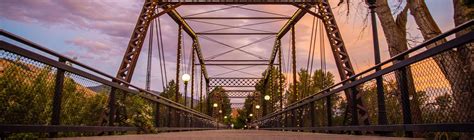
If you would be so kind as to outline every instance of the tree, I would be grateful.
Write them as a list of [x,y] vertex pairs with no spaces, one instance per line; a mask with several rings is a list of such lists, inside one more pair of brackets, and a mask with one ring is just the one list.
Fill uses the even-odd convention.
[[[286,99],[288,104],[296,102],[296,99],[302,99],[308,96],[319,93],[321,91],[333,85],[334,83],[334,76],[331,72],[326,72],[320,69],[313,71],[315,72],[310,76],[306,70],[302,69],[298,73],[298,78],[297,91],[304,91],[299,93],[301,94],[296,95],[290,90],[286,91],[288,95]],[[342,124],[343,120],[343,112],[346,108],[347,104],[340,95],[336,94],[331,96],[331,102],[333,105],[331,109],[333,113],[333,124]],[[325,126],[327,121],[326,112],[327,114],[326,101],[323,99],[315,101],[314,107],[313,107],[316,114],[315,117],[315,124],[318,126]],[[311,119],[309,113],[309,106],[297,112],[299,116],[303,116],[302,120],[296,120],[299,122],[304,122],[303,126],[309,126],[311,125],[309,120]],[[291,90],[294,84],[290,84],[290,88]]]
[[[265,107],[265,112],[271,112],[275,110],[275,108],[280,108],[281,103],[280,102],[281,97],[282,99],[283,91],[278,90],[280,86],[284,87],[285,79],[286,81],[285,77],[281,72],[280,74],[278,70],[276,67],[272,67],[269,69],[262,73],[262,77],[266,77],[264,76],[269,72],[271,72],[268,77],[267,83],[266,84],[264,79],[259,80],[255,87],[255,91],[254,96],[256,103],[257,103],[262,106],[262,112]],[[268,101],[264,101],[264,97],[265,95],[269,95],[270,96],[270,100]]]
[[166,87],[162,93],[159,95],[161,96],[171,100],[174,101],[175,98],[176,100],[175,96],[178,96],[179,101],[177,102],[182,103],[184,103],[184,98],[182,94],[181,93],[177,94],[176,93],[176,86],[177,86],[175,81],[173,80],[171,80],[166,86]]
[[[41,67],[23,62],[19,59],[15,61],[0,59],[0,67],[5,68],[0,73],[0,124],[24,124],[47,125],[51,121],[52,104],[54,89],[55,72],[48,66]],[[61,108],[61,116],[60,120],[62,125],[69,125],[92,126],[100,125],[103,116],[100,112],[106,112],[107,97],[105,96],[111,91],[104,86],[99,85],[102,90],[95,91],[90,88],[82,85],[75,81],[82,79],[69,73],[65,74],[63,89]],[[127,100],[119,100],[118,104],[125,106],[127,119],[123,125],[141,127],[147,132],[153,132],[151,105],[149,101],[144,99],[137,94],[133,95],[128,94]],[[29,139],[46,137],[46,133],[20,133],[10,135],[9,138],[18,139]],[[59,134],[62,136],[71,136],[92,135],[89,133],[65,132]]]
[[[456,115],[461,122],[470,122],[474,121],[474,112],[470,111],[474,106],[473,100],[474,98],[474,91],[472,85],[474,85],[473,74],[474,76],[474,66],[472,63],[474,56],[472,55],[474,48],[474,44],[470,42],[470,44],[460,47],[456,50],[449,51],[435,56],[433,58],[450,84],[457,104],[455,106],[458,114]],[[410,8],[411,14],[414,18],[425,40],[428,40],[441,34],[441,31],[428,9],[424,0],[407,0],[407,4]],[[454,8],[454,20],[456,27],[474,18],[474,5],[472,1],[464,0],[453,0]],[[447,41],[443,39],[433,44],[426,47],[428,48],[432,48]],[[458,37],[472,30],[472,27],[462,31],[455,33]]]

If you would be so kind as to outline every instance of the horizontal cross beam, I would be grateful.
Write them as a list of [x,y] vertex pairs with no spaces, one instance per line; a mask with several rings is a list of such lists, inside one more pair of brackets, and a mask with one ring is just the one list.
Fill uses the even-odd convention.
[[161,5],[168,4],[177,4],[179,3],[183,5],[229,5],[246,4],[250,4],[269,5],[282,5],[303,4],[311,4],[313,5],[318,3],[322,1],[320,0],[222,0],[216,1],[218,0],[162,0],[158,3]]
[[242,19],[249,20],[261,20],[278,19],[289,19],[292,17],[183,17],[183,19],[195,19],[212,20],[238,20]]
[[267,62],[270,60],[203,60],[206,62]]
[[224,33],[220,32],[222,33],[195,33],[198,35],[275,35],[278,33],[252,33],[246,32],[248,33]]
[[[265,65],[263,66],[270,65],[279,65],[277,64],[273,64],[257,63],[206,63],[208,64],[204,64],[208,66],[214,66],[212,65],[217,66],[238,66],[253,65]],[[199,64],[194,64],[197,65],[201,65]]]

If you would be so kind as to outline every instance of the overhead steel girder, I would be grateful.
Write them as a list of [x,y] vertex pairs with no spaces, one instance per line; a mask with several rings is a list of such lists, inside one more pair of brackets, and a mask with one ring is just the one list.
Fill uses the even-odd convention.
[[277,5],[281,5],[300,4],[305,3],[314,4],[322,0],[221,0],[172,0],[161,0],[162,3],[167,4],[172,4],[181,3],[184,5],[230,5],[249,4],[266,4]]
[[250,96],[248,95],[253,96],[252,94],[256,91],[254,90],[225,90],[225,92],[228,96],[228,98],[246,98]]
[[311,8],[311,6],[310,5],[306,5],[302,7],[303,9],[299,9],[293,14],[293,15],[285,24],[280,30],[277,34],[277,35],[276,39],[278,40],[282,38],[292,27],[294,25],[307,13],[306,10],[302,10]]
[[[174,9],[167,13],[178,25],[182,25],[184,31],[193,39],[194,43],[193,47],[196,52],[197,57],[201,67],[201,70],[203,73],[206,83],[209,83],[209,79],[205,64],[203,55],[202,54],[201,48],[197,35],[194,31],[189,25],[178,12]],[[165,5],[164,8],[172,8],[172,6],[170,5]]]

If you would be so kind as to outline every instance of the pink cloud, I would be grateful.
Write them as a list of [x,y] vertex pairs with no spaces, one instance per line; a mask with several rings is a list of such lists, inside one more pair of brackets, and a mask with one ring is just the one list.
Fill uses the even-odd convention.
[[[80,56],[79,60],[85,59],[103,64],[114,65],[111,67],[118,67],[136,22],[143,0],[123,0],[119,1],[113,0],[4,0],[0,6],[0,19],[6,19],[36,24],[41,24],[46,27],[65,26],[89,32],[97,32],[98,38],[77,37],[64,41],[79,48],[80,51],[67,51],[68,55]],[[371,35],[368,28],[361,33],[363,25],[367,24],[362,19],[367,9],[363,6],[355,4],[350,7],[358,12],[352,12],[349,16],[343,11],[344,7],[333,9],[335,15],[354,66],[358,71],[372,64],[372,54]],[[161,17],[166,60],[168,64],[168,77],[174,78],[174,69],[176,61],[177,31],[177,25],[165,14]],[[296,25],[297,59],[298,68],[305,68],[309,47],[312,17],[307,15]],[[236,8],[207,14],[200,16],[273,16],[271,15]],[[296,9],[292,6],[277,6],[247,5],[245,7],[291,16]],[[222,37],[212,37],[218,40],[237,47],[260,38],[255,36],[226,36]],[[208,57],[220,52],[226,51],[227,47],[201,39],[201,43],[204,57]],[[274,39],[243,49],[258,54],[269,58]],[[213,5],[211,6],[182,6],[177,9],[182,15],[186,15],[221,8],[227,6]],[[253,26],[251,28],[277,32],[286,21]],[[143,58],[147,50],[147,41],[145,41],[140,60],[135,74],[139,76],[144,74],[146,59]],[[220,26],[202,24],[188,20],[188,22],[195,31],[203,31],[211,29],[220,28]],[[247,20],[230,20],[224,21],[214,20],[210,22],[235,26],[258,22]],[[217,59],[254,59],[254,57],[235,51]],[[326,39],[326,56],[328,60],[328,68],[337,76],[332,54]],[[379,33],[383,58],[387,58],[387,50],[380,26]],[[285,60],[288,59],[287,48],[290,40],[285,36],[282,43]],[[184,34],[185,38],[186,58],[188,58],[191,45],[191,40]],[[223,69],[208,67],[209,75],[223,73]],[[265,69],[260,67],[245,70],[259,75]],[[319,67],[319,47],[316,51],[315,65]],[[247,30],[234,29],[221,32],[250,32]],[[331,1],[332,7],[336,6],[337,1]],[[227,76],[240,76],[238,72]],[[156,47],[154,52],[156,60]]]

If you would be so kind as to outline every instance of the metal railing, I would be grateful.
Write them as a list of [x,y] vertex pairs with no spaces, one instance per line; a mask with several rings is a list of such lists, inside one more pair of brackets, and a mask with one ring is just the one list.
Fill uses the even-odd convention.
[[86,135],[103,135],[107,132],[114,133],[144,132],[149,133],[165,131],[185,131],[214,129],[218,126],[214,118],[163,97],[155,93],[143,89],[72,59],[8,32],[0,29],[0,35],[6,38],[0,40],[0,90],[2,106],[2,115],[0,115],[0,137],[6,137],[18,134],[27,134],[34,137],[79,136]]
[[[362,134],[360,132],[386,134],[401,136],[414,136],[437,137],[441,135],[456,135],[470,133],[474,131],[473,111],[471,102],[474,102],[472,90],[472,83],[473,77],[468,73],[464,75],[454,72],[463,70],[458,68],[463,65],[459,60],[461,54],[474,40],[474,31],[470,31],[462,35],[449,38],[457,33],[474,28],[474,19],[446,32],[419,45],[403,52],[381,63],[359,73],[349,78],[316,93],[288,105],[281,110],[276,111],[254,121],[252,125],[257,126],[261,129],[273,130],[303,131]],[[358,120],[350,119],[345,112],[357,112],[357,107],[353,103],[358,101],[348,101],[342,96],[345,91],[357,92],[363,99],[369,113],[369,125],[358,125],[363,123]],[[375,80],[378,76],[383,78],[384,98],[383,103],[386,107],[383,112],[377,107],[377,96]],[[377,118],[379,113],[386,113],[388,124],[381,124]],[[455,76],[465,78],[462,82],[456,81]],[[351,120],[348,125],[345,120]],[[383,68],[377,72],[376,68]]]

